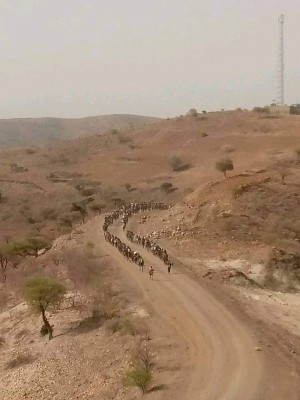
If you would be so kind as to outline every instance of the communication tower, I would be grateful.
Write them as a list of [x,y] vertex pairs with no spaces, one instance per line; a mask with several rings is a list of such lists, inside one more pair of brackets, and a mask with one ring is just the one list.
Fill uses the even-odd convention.
[[279,45],[278,66],[278,72],[277,91],[277,105],[279,106],[283,106],[284,104],[284,20],[285,18],[283,14],[281,14],[278,20],[279,24]]

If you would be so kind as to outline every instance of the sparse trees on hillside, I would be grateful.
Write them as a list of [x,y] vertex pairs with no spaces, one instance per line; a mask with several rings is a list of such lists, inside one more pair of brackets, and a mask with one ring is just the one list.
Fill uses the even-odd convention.
[[50,323],[46,315],[46,311],[50,308],[59,305],[63,298],[66,292],[65,286],[60,282],[54,279],[49,278],[44,276],[37,276],[28,279],[25,286],[25,291],[24,293],[27,304],[33,308],[37,312],[41,313],[44,325],[42,329],[44,331],[46,330],[49,335],[49,340],[51,340],[53,336],[53,328]]
[[197,117],[198,114],[196,109],[195,108],[191,108],[188,113],[188,115],[193,117]]
[[233,162],[230,158],[226,158],[221,160],[217,162],[216,163],[216,169],[221,172],[223,173],[225,178],[227,177],[227,171],[230,171],[234,169]]
[[171,157],[170,157],[168,161],[169,165],[172,167],[173,171],[178,171],[183,164],[182,160],[176,155],[175,155]]

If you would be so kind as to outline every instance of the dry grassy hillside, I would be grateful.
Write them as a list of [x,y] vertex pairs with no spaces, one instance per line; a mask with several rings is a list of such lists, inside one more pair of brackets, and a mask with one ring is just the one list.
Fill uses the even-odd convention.
[[5,148],[26,146],[39,145],[43,145],[67,139],[73,139],[77,137],[83,137],[89,135],[102,134],[110,130],[131,127],[142,126],[156,122],[160,120],[159,118],[131,115],[117,115],[110,115],[96,116],[77,119],[57,118],[34,118],[4,119],[0,120],[0,147]]
[[[279,159],[296,158],[295,150],[300,147],[300,118],[296,116],[283,116],[275,118],[261,118],[252,112],[225,112],[223,113],[211,113],[197,117],[180,117],[139,128],[129,128],[96,136],[81,138],[41,148],[20,149],[3,152],[1,156],[0,173],[2,199],[0,207],[1,231],[1,240],[30,234],[54,237],[71,229],[72,224],[81,220],[78,212],[71,211],[72,203],[85,202],[88,215],[95,215],[99,207],[113,207],[122,201],[148,199],[176,202],[206,183],[222,179],[222,175],[215,170],[215,161],[228,156],[233,160],[235,169],[231,175],[242,173],[247,170],[264,168]],[[173,171],[168,161],[175,154],[183,161],[177,171]]]
[[[1,268],[0,295],[0,371],[1,375],[0,390],[5,399],[71,399],[76,398],[130,400],[142,398],[138,389],[127,387],[123,379],[133,366],[150,366],[153,378],[146,396],[151,400],[182,398],[191,385],[191,375],[198,388],[207,346],[212,346],[208,339],[234,322],[233,327],[222,336],[214,336],[218,346],[213,350],[219,367],[223,348],[228,347],[224,360],[224,370],[213,374],[218,380],[231,381],[223,374],[229,365],[241,364],[252,351],[270,361],[263,369],[268,370],[272,363],[270,387],[272,391],[276,380],[284,387],[278,398],[284,398],[285,384],[292,388],[298,385],[297,353],[300,331],[299,317],[300,261],[300,194],[299,187],[300,165],[300,117],[286,116],[262,118],[251,112],[237,112],[208,113],[197,117],[180,117],[137,128],[127,128],[39,148],[35,147],[3,151],[0,160],[0,264]],[[102,231],[103,217],[96,214],[128,201],[152,200],[175,204],[167,211],[139,213],[129,221],[128,229],[147,235],[167,249],[174,266],[169,277],[163,263],[150,253],[134,244],[146,261],[145,266],[155,265],[154,283],[104,240]],[[49,309],[47,314],[54,327],[54,339],[48,342],[41,317],[31,313],[24,301],[24,290],[28,277],[37,274],[58,279],[68,290],[59,308]],[[215,167],[217,161],[230,157],[234,166],[226,179]],[[38,257],[33,251],[35,243],[43,237],[51,242],[46,252]],[[241,327],[231,319],[229,310],[242,321],[249,321],[244,339],[239,342]],[[210,290],[226,308],[211,308]],[[230,358],[237,344],[245,349],[238,358]],[[198,319],[197,303],[203,307],[207,320]],[[112,233],[125,235],[120,226],[111,226]],[[30,253],[24,251],[24,243],[31,243]],[[217,309],[222,323],[212,317]],[[212,328],[203,334],[206,321]],[[83,218],[91,220],[79,226]]]

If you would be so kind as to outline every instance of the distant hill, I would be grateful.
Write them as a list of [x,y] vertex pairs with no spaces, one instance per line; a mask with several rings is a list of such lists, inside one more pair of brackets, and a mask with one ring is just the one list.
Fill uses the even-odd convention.
[[7,119],[0,119],[0,148],[4,148],[24,146],[49,144],[57,141],[92,135],[101,134],[113,129],[119,129],[131,127],[136,127],[150,124],[161,120],[160,118],[122,114],[113,114],[111,115],[96,116],[77,119],[51,118],[29,118]]

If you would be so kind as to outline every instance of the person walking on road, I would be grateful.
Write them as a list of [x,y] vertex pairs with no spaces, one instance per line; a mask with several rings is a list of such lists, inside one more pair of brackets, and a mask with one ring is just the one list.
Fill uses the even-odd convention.
[[167,269],[169,274],[170,274],[173,263],[170,262],[168,265]]
[[151,280],[153,280],[154,270],[153,266],[150,266],[149,271],[149,276]]

